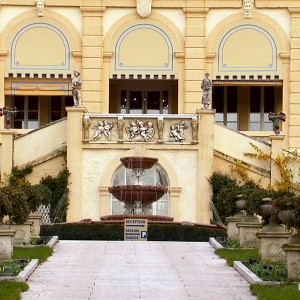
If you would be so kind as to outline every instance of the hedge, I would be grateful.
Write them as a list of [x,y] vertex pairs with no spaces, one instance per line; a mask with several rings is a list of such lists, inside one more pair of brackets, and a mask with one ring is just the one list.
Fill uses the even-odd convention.
[[[122,224],[85,223],[59,223],[61,224],[43,225],[41,227],[41,236],[58,236],[60,240],[124,240],[124,225]],[[148,241],[182,241],[205,242],[209,241],[209,237],[219,237],[226,236],[226,230],[222,228],[215,228],[199,226],[195,226],[175,224],[148,224]]]

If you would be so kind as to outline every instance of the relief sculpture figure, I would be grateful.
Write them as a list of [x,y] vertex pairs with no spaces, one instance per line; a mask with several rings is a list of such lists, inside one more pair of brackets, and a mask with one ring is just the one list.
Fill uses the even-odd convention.
[[114,126],[114,125],[112,121],[111,123],[104,120],[103,121],[99,121],[97,126],[94,126],[93,129],[95,129],[94,135],[93,136],[92,141],[95,141],[101,138],[103,134],[107,139],[107,140],[111,140],[111,130]]
[[185,122],[186,121],[182,120],[178,123],[172,124],[170,127],[170,131],[169,135],[173,140],[179,142],[183,142],[185,139],[184,129],[188,129],[188,127]]
[[131,141],[139,136],[141,136],[142,137],[144,141],[148,142],[153,136],[154,138],[155,130],[152,123],[153,122],[145,122],[141,120],[137,119],[138,120],[129,123],[130,126],[127,127],[126,130],[129,141]]

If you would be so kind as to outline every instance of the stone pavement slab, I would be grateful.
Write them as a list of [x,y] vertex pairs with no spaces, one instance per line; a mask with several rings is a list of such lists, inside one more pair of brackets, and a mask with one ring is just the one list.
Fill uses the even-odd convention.
[[234,269],[227,266],[225,260],[220,258],[214,253],[214,249],[209,243],[189,242],[141,242],[107,241],[59,241],[54,248],[54,254],[43,264],[36,269],[28,280],[29,290],[21,295],[23,300],[66,300],[70,299],[75,300],[128,300],[140,299],[169,300],[253,300],[258,299],[251,294],[249,284]]

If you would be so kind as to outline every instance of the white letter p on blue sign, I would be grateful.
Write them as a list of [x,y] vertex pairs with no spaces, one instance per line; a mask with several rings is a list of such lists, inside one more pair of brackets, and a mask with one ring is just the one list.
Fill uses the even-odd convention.
[[147,238],[147,231],[141,231],[141,238]]

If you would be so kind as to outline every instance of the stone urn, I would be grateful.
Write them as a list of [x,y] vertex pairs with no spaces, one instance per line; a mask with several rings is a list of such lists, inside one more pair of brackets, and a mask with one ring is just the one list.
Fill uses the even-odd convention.
[[287,209],[283,210],[280,210],[278,213],[278,217],[282,223],[283,223],[289,227],[295,228],[297,232],[295,233],[297,234],[292,235],[289,240],[289,243],[295,243],[300,244],[300,231],[299,229],[300,225],[300,221],[298,217],[296,215],[295,210],[291,209]]
[[236,198],[236,202],[235,200],[236,207],[239,211],[240,214],[245,215],[247,214],[247,203],[245,197],[244,199],[244,195],[237,195]]

